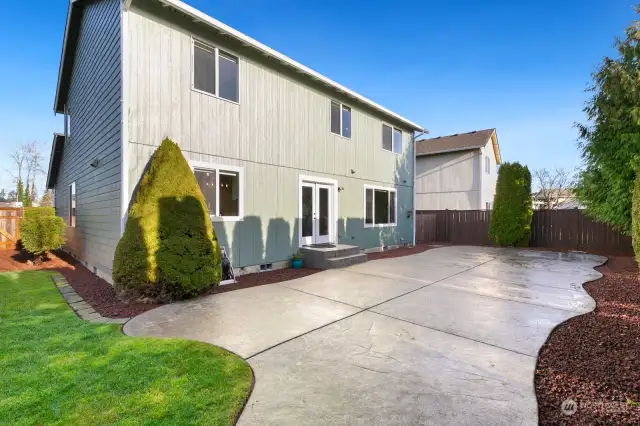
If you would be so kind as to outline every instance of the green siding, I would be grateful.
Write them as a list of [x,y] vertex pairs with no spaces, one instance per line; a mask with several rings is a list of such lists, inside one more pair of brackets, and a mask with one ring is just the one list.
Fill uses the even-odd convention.
[[[125,65],[130,81],[127,97],[129,123],[128,166],[129,194],[131,194],[154,148],[167,136],[180,145],[187,159],[245,168],[244,221],[213,224],[222,245],[229,248],[234,266],[239,267],[285,260],[298,248],[298,207],[299,179],[301,175],[335,179],[344,190],[338,194],[339,214],[337,222],[339,241],[367,248],[413,241],[412,218],[407,217],[413,206],[413,156],[411,132],[396,123],[387,123],[403,129],[403,154],[398,155],[382,150],[382,125],[386,120],[365,107],[320,87],[303,83],[295,73],[285,71],[263,58],[255,57],[241,46],[230,45],[213,34],[204,32],[189,21],[179,21],[180,16],[140,0],[129,13]],[[236,104],[191,90],[191,38],[194,35],[240,57],[240,103]],[[364,228],[364,184],[398,188],[398,227]],[[352,140],[330,134],[330,99],[340,100],[352,108]]]

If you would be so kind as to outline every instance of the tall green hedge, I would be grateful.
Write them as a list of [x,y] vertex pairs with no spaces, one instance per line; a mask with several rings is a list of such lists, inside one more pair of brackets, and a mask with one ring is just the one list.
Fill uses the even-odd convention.
[[531,195],[531,173],[527,167],[516,162],[502,164],[499,169],[489,234],[491,240],[495,243],[502,246],[524,246],[528,245],[531,228],[531,221],[533,213]]
[[169,139],[165,139],[153,155],[134,195],[124,233],[117,246],[113,266],[113,278],[117,289],[162,300],[181,299],[195,295],[210,287],[218,284],[221,277],[220,254],[214,231],[204,199],[194,175],[178,146]]
[[632,200],[632,242],[636,259],[636,260],[640,265],[640,170],[636,170],[636,175],[634,185]]
[[55,208],[29,207],[24,208],[23,218],[20,225],[21,244],[24,249],[36,256],[42,256],[48,251],[60,248],[64,243],[64,238],[65,224],[62,218],[55,216]]

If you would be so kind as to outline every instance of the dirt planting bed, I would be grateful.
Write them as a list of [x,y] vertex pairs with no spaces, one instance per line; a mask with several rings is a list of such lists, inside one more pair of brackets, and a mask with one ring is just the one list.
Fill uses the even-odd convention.
[[[596,301],[597,306],[594,312],[572,318],[556,328],[540,351],[535,378],[535,387],[538,400],[540,425],[640,424],[640,339],[640,283],[637,267],[633,257],[611,257],[607,263],[598,269],[604,275],[601,279],[585,284],[584,288]],[[563,414],[562,403],[569,399],[575,401],[577,410],[572,415],[567,404]]]

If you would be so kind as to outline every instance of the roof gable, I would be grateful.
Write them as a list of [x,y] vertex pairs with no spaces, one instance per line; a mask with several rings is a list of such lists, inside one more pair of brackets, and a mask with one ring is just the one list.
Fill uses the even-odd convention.
[[497,137],[496,128],[476,131],[433,138],[425,139],[416,142],[416,157],[441,154],[451,152],[464,151],[483,148],[489,143],[492,144],[497,164],[501,164],[501,159]]

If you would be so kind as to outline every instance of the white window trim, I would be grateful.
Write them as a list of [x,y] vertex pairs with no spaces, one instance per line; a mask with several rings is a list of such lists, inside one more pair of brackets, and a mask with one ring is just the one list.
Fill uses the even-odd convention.
[[485,156],[485,173],[490,174],[490,160],[489,156]]
[[[214,171],[216,172],[216,212],[209,215],[213,223],[214,222],[233,222],[242,221],[244,218],[244,203],[245,191],[244,167],[226,165],[200,161],[189,161],[189,165],[194,173],[196,169]],[[226,171],[234,172],[238,173],[239,179],[239,216],[219,216],[219,178],[221,170]]]
[[392,149],[388,150],[384,148],[384,131],[382,131],[382,150],[399,156],[402,155],[402,149],[398,152],[393,151],[394,143],[394,131],[396,131],[400,132],[402,143],[402,148],[404,145],[404,132],[400,129],[396,127],[385,122],[382,122],[382,125],[385,126],[390,127],[392,131],[391,136],[392,134],[392,141],[391,139]]
[[[77,228],[77,215],[78,211],[77,194],[77,190],[75,181],[68,185],[69,192],[68,207],[68,226],[72,228]],[[72,214],[73,209],[72,204],[72,193],[75,198],[75,220],[72,220],[73,217]]]
[[[191,90],[198,93],[208,96],[237,105],[240,105],[240,89],[241,61],[238,55],[235,54],[226,49],[220,49],[210,43],[198,38],[191,37]],[[215,88],[216,94],[214,94],[195,88],[195,42],[201,43],[214,51],[216,73],[215,78]],[[220,93],[219,88],[219,58],[220,50],[222,50],[223,54],[236,58],[238,65],[238,102],[224,98],[218,95]]]
[[[365,184],[363,194],[363,210],[364,214],[363,219],[363,223],[365,228],[374,228],[393,227],[397,227],[398,212],[397,208],[398,198],[397,191],[395,188],[389,187],[369,185]],[[382,190],[395,193],[394,202],[395,200],[395,222],[386,224],[375,224],[375,190]],[[366,192],[368,188],[374,190],[372,203],[373,224],[366,224]]]
[[[351,114],[351,135],[353,135],[353,108],[350,106],[342,103],[334,99],[330,99],[330,112],[329,116],[330,120],[329,126],[331,134],[348,140],[353,138],[342,135],[342,117],[343,107],[348,108]],[[340,108],[339,121],[340,133],[334,133],[331,128],[331,106],[332,102],[338,104]]]

